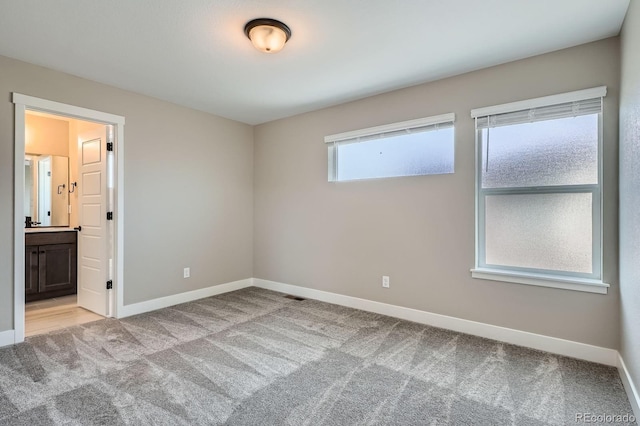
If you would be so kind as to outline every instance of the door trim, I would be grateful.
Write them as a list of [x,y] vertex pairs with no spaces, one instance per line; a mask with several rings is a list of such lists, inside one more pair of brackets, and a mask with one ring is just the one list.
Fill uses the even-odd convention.
[[13,252],[14,260],[14,343],[19,343],[25,340],[25,305],[24,270],[25,266],[24,251],[24,225],[23,221],[24,195],[24,173],[25,135],[25,114],[27,110],[39,111],[83,120],[92,121],[114,126],[116,139],[114,150],[114,213],[114,234],[115,242],[113,287],[115,294],[115,306],[110,315],[118,318],[119,313],[123,311],[124,265],[124,133],[125,117],[21,94],[13,91],[12,100],[15,109],[14,126],[14,151],[15,155],[14,172],[14,248]]

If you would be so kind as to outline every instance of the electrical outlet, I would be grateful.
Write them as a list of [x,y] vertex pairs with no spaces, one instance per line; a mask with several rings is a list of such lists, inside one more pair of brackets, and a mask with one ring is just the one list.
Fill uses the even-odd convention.
[[184,268],[183,275],[184,278],[189,278],[190,276],[190,269],[191,268],[188,267]]
[[391,287],[390,286],[390,280],[389,276],[383,276],[382,279],[382,287],[387,288]]

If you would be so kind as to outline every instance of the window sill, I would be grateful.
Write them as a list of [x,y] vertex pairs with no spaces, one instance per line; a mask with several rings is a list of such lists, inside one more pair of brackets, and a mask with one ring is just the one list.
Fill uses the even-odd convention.
[[484,268],[470,269],[473,278],[514,283],[578,291],[602,294],[607,294],[609,285],[599,280],[548,275],[541,275],[530,273],[524,273]]

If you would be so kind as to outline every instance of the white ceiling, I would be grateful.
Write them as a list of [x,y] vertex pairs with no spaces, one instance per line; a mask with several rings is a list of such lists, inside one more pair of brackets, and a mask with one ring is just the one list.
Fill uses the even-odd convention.
[[[384,92],[617,35],[629,4],[628,0],[159,0],[0,0],[0,54],[251,124],[257,124]],[[257,17],[271,17],[285,22],[292,29],[292,37],[282,52],[267,55],[255,50],[243,32],[244,23]]]

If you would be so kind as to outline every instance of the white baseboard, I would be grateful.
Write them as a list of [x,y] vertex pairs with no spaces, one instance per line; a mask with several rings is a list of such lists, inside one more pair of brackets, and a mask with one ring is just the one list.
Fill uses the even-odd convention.
[[621,355],[618,355],[618,370],[626,392],[634,413],[635,418],[640,420],[640,395],[627,368]]
[[348,296],[277,282],[253,278],[254,286],[262,288],[339,305],[376,313],[436,327],[455,331],[491,339],[561,355],[612,366],[618,366],[618,354],[617,350],[590,345],[576,342],[532,333],[429,312]]
[[159,309],[204,298],[241,289],[252,286],[253,278],[236,281],[178,294],[159,298],[134,304],[126,305],[117,313],[117,318],[124,318],[130,316],[148,312]]
[[13,330],[6,330],[8,331],[4,331],[0,332],[0,347],[11,345],[15,343],[15,331]]

